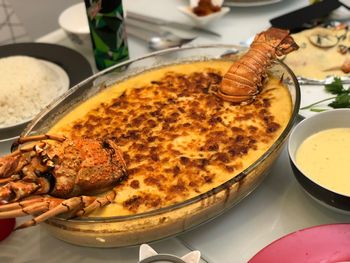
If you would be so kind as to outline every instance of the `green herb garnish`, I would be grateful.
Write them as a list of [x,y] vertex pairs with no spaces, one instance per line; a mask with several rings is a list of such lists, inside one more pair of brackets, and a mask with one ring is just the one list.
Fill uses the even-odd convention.
[[321,103],[329,100],[333,100],[332,102],[327,105],[333,108],[350,108],[350,88],[346,89],[345,89],[341,80],[342,79],[335,77],[337,78],[334,78],[333,82],[329,84],[326,84],[325,87],[326,91],[332,94],[337,95],[316,102],[306,106],[302,108],[299,108],[302,110],[309,109],[310,111],[319,112],[327,110],[328,109],[323,109],[315,108],[313,107]]
[[350,97],[349,92],[347,93],[343,93],[338,95],[332,103],[331,103],[327,105],[333,108],[350,108]]
[[344,89],[342,82],[340,78],[334,78],[333,82],[329,84],[326,84],[325,87],[326,91],[327,91],[333,94],[340,94],[344,92],[346,92],[348,91]]

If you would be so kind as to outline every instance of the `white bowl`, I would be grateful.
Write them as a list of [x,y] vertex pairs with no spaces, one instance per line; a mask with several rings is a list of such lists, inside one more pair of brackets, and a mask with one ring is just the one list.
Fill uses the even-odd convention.
[[82,2],[69,7],[62,12],[58,18],[58,22],[61,28],[64,30],[68,37],[78,49],[83,49],[87,50],[92,49],[90,33],[86,11],[84,2]]
[[307,174],[302,171],[296,161],[296,153],[299,147],[305,139],[318,132],[335,128],[350,128],[350,109],[335,109],[319,113],[302,121],[294,127],[289,138],[288,149],[289,157],[293,172],[297,180],[310,196],[315,200],[327,207],[337,211],[350,213],[350,195],[337,192],[326,185],[320,184]]
[[224,15],[230,11],[230,8],[228,7],[221,7],[221,10],[217,12],[215,12],[205,16],[198,16],[194,13],[193,12],[191,7],[189,6],[180,6],[178,7],[179,11],[180,11],[188,16],[192,19],[194,23],[200,26],[203,26],[213,22],[224,16]]

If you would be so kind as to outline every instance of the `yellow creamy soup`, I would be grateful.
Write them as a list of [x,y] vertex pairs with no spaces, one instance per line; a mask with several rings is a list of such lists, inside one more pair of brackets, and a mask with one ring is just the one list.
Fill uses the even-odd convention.
[[350,128],[336,128],[322,131],[315,134],[306,139],[301,145],[296,154],[296,161],[301,170],[311,179],[317,183],[336,192],[349,195],[350,191]]
[[117,194],[115,202],[100,210],[94,212],[93,215],[103,216],[136,214],[179,203],[219,186],[245,169],[265,153],[282,133],[290,119],[292,104],[288,89],[277,78],[269,77],[256,100],[251,104],[243,106],[226,102],[216,96],[215,91],[232,62],[216,60],[173,65],[144,72],[112,86],[80,105],[56,124],[50,132],[62,134],[69,137],[111,138],[119,145],[128,168],[128,178],[115,187]]

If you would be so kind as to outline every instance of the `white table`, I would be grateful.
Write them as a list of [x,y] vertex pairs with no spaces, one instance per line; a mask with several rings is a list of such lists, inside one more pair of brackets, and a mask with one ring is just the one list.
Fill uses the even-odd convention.
[[[265,181],[253,193],[232,209],[214,220],[186,233],[180,235],[176,238],[171,238],[151,244],[158,252],[175,254],[179,256],[187,253],[191,249],[197,249],[201,251],[203,258],[203,262],[217,263],[222,262],[246,262],[261,249],[276,239],[289,233],[303,228],[322,224],[350,222],[349,216],[335,213],[319,205],[305,194],[294,178],[289,163],[286,149],[284,149]],[[0,262],[12,262],[16,263],[33,262],[86,262],[90,263],[105,262],[137,262],[138,254],[138,247],[117,249],[102,249],[77,247],[63,242],[52,237],[42,227],[38,226],[25,230],[16,232],[0,244]],[[225,43],[238,44],[268,27],[271,18],[309,4],[307,0],[285,0],[277,4],[259,7],[239,8],[232,8],[230,13],[209,28],[222,34],[222,38],[201,36],[196,39],[193,44],[216,43]],[[176,5],[185,4],[185,1],[167,0],[128,0],[124,3],[126,9],[166,19],[182,22],[189,22],[188,18],[176,10]],[[144,42],[129,36],[129,46],[131,58],[138,57],[149,52]],[[56,43],[74,48],[61,30],[58,30],[42,38],[38,41]],[[8,145],[2,144],[0,148],[0,152],[4,153],[8,151]],[[81,52],[92,62],[91,53]]]

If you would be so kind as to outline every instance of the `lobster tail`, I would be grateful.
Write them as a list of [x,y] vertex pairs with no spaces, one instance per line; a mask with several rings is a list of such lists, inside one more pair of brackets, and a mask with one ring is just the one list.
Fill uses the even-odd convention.
[[294,42],[293,38],[289,35],[289,31],[277,28],[270,28],[268,30],[258,34],[255,38],[248,51],[239,60],[235,61],[228,71],[224,76],[217,94],[218,96],[227,101],[238,103],[248,103],[252,101],[259,92],[264,80],[267,75],[267,70],[277,56],[285,55],[299,48],[298,45]]

